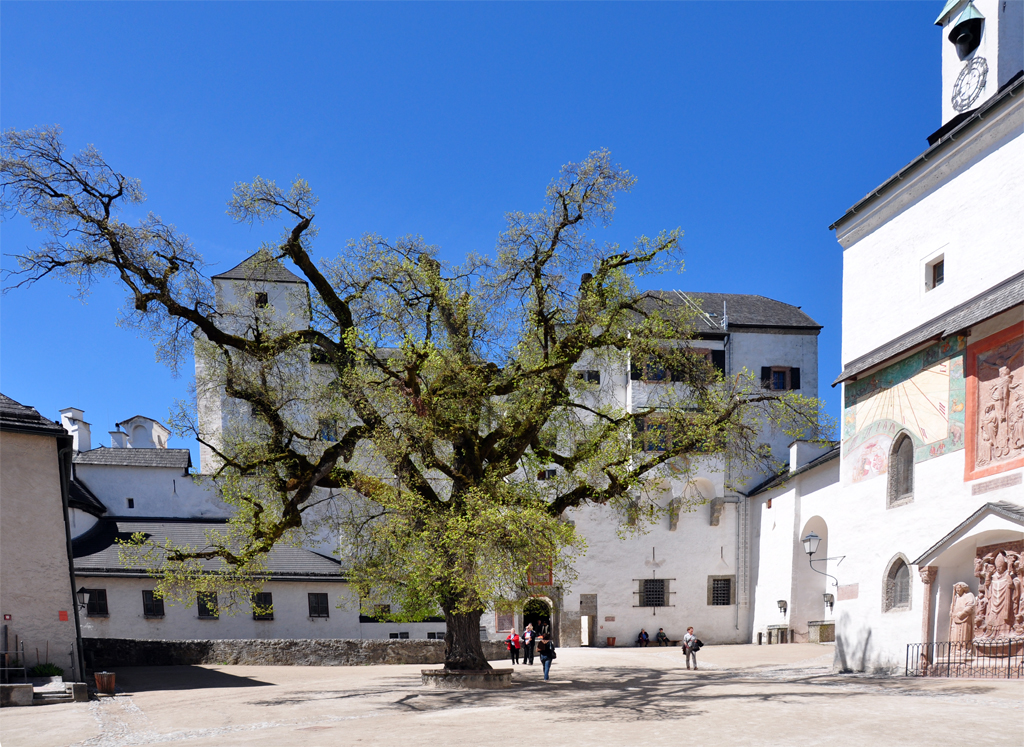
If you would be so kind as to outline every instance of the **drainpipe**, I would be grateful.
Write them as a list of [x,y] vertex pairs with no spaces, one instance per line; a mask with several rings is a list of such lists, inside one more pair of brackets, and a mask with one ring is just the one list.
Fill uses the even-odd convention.
[[[80,617],[75,585],[75,575],[69,517],[69,489],[70,477],[68,468],[71,464],[70,455],[73,451],[73,445],[58,449],[58,460],[66,545],[66,551],[68,562],[72,606],[74,617],[79,681],[85,682],[85,668],[82,635],[81,637]],[[66,440],[58,437],[58,444]]]

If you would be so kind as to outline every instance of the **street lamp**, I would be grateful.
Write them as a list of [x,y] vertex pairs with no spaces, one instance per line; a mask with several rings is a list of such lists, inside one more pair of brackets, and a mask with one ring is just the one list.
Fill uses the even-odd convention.
[[[841,563],[845,556],[832,557],[815,559],[812,556],[816,553],[822,538],[812,531],[806,536],[802,540],[804,551],[808,554],[810,567],[813,571],[831,578],[835,587],[838,587],[838,580],[833,576],[827,573],[814,568],[812,562],[825,562],[831,560],[837,560],[836,566]],[[825,594],[825,604],[829,606],[830,612],[834,603],[834,599],[831,594]]]
[[90,592],[85,587],[81,587],[76,593],[79,608],[86,609],[90,599]]
[[813,555],[817,550],[821,539],[815,532],[810,532],[803,540],[804,550],[808,555]]

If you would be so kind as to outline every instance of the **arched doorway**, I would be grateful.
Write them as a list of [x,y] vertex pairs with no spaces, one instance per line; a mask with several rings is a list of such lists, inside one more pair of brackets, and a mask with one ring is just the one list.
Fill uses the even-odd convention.
[[529,624],[533,624],[533,629],[538,635],[545,632],[551,634],[551,606],[547,601],[541,598],[535,597],[530,599],[525,603],[523,611],[523,627]]

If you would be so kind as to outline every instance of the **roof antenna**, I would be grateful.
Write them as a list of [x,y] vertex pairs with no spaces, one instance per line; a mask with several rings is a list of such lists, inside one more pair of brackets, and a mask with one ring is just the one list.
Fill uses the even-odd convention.
[[723,316],[721,326],[723,330],[728,330],[728,320],[727,305],[727,301],[723,299]]

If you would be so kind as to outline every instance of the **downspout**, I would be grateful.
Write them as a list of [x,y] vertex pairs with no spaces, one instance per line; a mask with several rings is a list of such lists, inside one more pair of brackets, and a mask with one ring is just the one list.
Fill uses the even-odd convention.
[[[739,586],[740,577],[746,579],[746,574],[741,574],[740,569],[741,551],[740,553],[741,515],[743,508],[740,504],[740,499],[737,495],[731,498],[725,497],[723,490],[723,503],[736,503],[736,515],[735,566],[737,580],[735,614],[735,620],[734,624],[735,630],[739,631],[740,604],[741,596]],[[731,335],[728,330],[728,319],[727,302],[723,300],[723,309],[722,328],[726,333],[724,342],[725,356],[725,377],[727,381],[732,373]],[[726,458],[726,487],[731,483],[731,465],[727,451]]]
[[[75,575],[69,517],[69,489],[70,477],[68,468],[71,464],[70,454],[73,450],[73,445],[58,449],[58,462],[66,544],[72,605],[74,616],[79,681],[86,682],[83,643],[81,632],[79,609],[75,586]],[[71,441],[70,437],[63,438],[59,437],[58,444]]]

